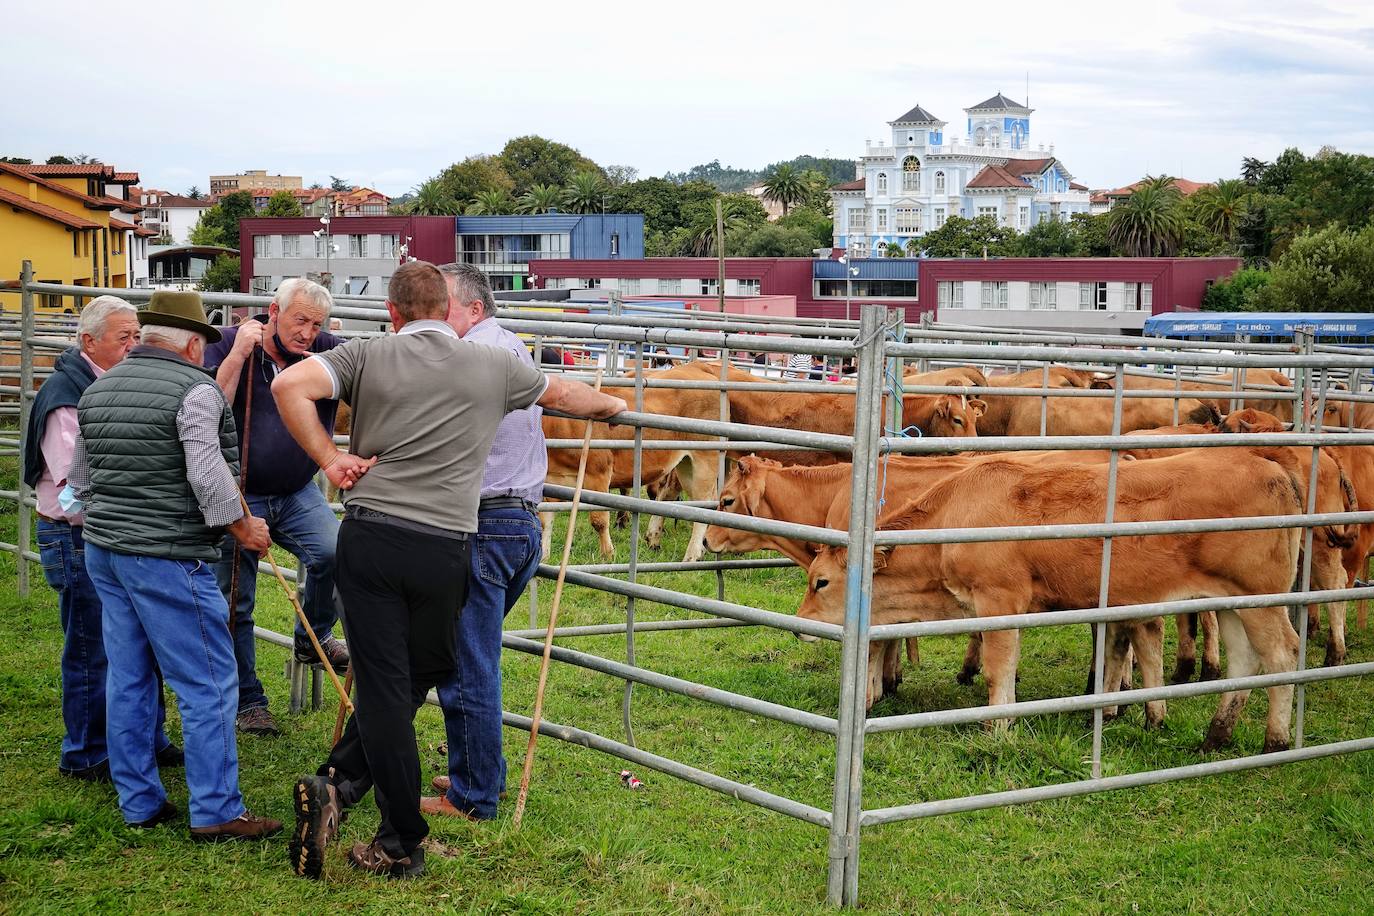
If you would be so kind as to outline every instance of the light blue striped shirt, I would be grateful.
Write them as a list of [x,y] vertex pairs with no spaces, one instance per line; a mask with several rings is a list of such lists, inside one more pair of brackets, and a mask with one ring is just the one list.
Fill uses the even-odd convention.
[[[536,404],[506,415],[499,425],[484,470],[480,497],[514,495],[536,503],[542,500],[544,482],[547,475],[547,452],[541,424],[542,409]],[[535,367],[534,359],[518,336],[502,327],[492,318],[486,318],[469,329],[463,340],[509,350],[525,363]]]

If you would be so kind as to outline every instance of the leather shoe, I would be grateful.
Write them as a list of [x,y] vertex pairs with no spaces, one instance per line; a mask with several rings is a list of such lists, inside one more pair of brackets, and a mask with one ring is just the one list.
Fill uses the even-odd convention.
[[283,826],[281,821],[256,815],[246,811],[238,817],[230,821],[207,827],[190,827],[191,840],[199,842],[215,842],[235,840],[261,840],[279,833]]
[[281,734],[281,730],[275,719],[266,706],[260,706],[243,710],[236,716],[236,725],[238,730],[247,734],[273,737]]
[[[319,640],[320,646],[336,673],[346,672],[351,661],[345,642],[330,634]],[[293,653],[295,661],[302,664],[320,665],[320,660],[309,637],[295,636],[293,642]]]
[[[431,785],[438,792],[446,794],[451,787],[451,778],[445,774],[432,778]],[[507,799],[507,791],[501,790],[498,794],[499,800],[503,801]]]
[[177,807],[168,801],[164,800],[162,807],[156,814],[142,821],[128,822],[128,826],[138,829],[149,829],[177,818],[180,812]]
[[185,759],[184,751],[175,744],[170,744],[156,753],[156,762],[158,767],[171,769],[184,767]]
[[449,801],[445,795],[437,796],[422,796],[419,801],[420,813],[428,815],[438,815],[464,819],[472,821],[478,821],[483,820],[472,813],[457,808]]
[[317,880],[322,874],[326,848],[337,834],[342,818],[342,811],[336,788],[330,780],[322,776],[305,776],[296,781],[293,793],[293,805],[296,815],[296,825],[288,847],[289,860],[296,874]]
[[354,868],[393,878],[403,878],[418,877],[425,872],[423,848],[418,846],[407,856],[400,858],[394,858],[383,849],[375,839],[371,844],[358,843],[353,846],[347,856],[348,863]]

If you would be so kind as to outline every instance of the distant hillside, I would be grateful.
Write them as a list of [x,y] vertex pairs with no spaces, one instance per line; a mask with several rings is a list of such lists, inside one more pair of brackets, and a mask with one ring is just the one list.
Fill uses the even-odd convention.
[[712,184],[724,193],[736,192],[763,180],[780,165],[788,164],[800,171],[815,170],[827,176],[829,185],[854,180],[854,159],[821,158],[803,155],[784,162],[772,163],[761,169],[754,170],[722,166],[718,160],[695,166],[681,173],[667,173],[662,177],[677,184],[682,184],[692,181],[702,181]]

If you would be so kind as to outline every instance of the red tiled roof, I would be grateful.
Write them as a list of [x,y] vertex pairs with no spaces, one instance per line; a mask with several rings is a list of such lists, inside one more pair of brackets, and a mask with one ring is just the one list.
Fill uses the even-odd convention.
[[134,224],[124,222],[113,217],[111,217],[109,221],[110,227],[113,228],[125,230],[136,230],[137,228]]
[[1033,174],[1037,175],[1043,172],[1055,161],[1053,157],[1030,160],[1014,159],[1007,161],[1002,167],[1007,174],[1018,177]]
[[1075,190],[1084,191],[1089,190],[1086,186],[1076,182],[1070,181],[1069,186],[1070,190]]
[[866,179],[862,178],[853,181],[844,183],[833,186],[831,190],[836,191],[843,191],[864,190]]
[[1109,196],[1107,191],[1098,191],[1091,194],[1090,199],[1090,203],[1095,204],[1104,204],[1109,202]]
[[166,194],[159,196],[156,206],[160,208],[208,208],[213,205],[211,201],[203,198],[195,199],[177,195]]
[[1005,168],[995,165],[987,165],[965,186],[969,188],[978,189],[1002,189],[1009,188],[1031,190],[1031,186],[1022,179],[1009,173]]
[[113,176],[113,181],[117,183],[135,183],[140,180],[138,172],[122,172],[116,171]]
[[[1190,196],[1202,189],[1212,185],[1207,182],[1197,182],[1180,178],[1174,178],[1173,183],[1183,196]],[[1130,196],[1140,185],[1144,183],[1144,179],[1106,193],[1107,197],[1122,198]]]
[[33,201],[22,195],[0,188],[0,201],[14,207],[55,221],[74,229],[97,229],[101,228],[99,224],[54,207]]
[[159,234],[153,230],[139,226],[135,228],[135,235],[141,237],[154,237]]
[[34,164],[21,167],[32,174],[46,177],[67,178],[90,177],[98,178],[103,177],[114,181],[115,173],[113,167],[105,164],[97,163],[85,164]]
[[82,202],[89,209],[112,209],[122,203],[111,198],[98,198],[89,196],[47,179],[27,170],[29,167],[0,162],[0,172],[4,172],[35,183],[54,192]]

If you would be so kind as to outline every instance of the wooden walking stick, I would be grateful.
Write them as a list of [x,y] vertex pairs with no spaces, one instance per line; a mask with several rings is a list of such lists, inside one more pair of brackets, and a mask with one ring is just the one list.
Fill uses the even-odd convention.
[[[243,441],[239,456],[241,466],[239,484],[240,494],[246,492],[246,478],[248,466],[248,450],[251,425],[251,414],[253,395],[253,369],[258,350],[256,345],[251,351],[245,365],[247,370],[245,411],[244,416]],[[236,539],[233,546],[228,624],[231,640],[235,638],[237,601],[239,590],[241,546]]]
[[[347,707],[348,712],[353,712],[353,705],[313,630],[296,596],[295,590],[286,581],[269,549],[264,552],[275,575],[295,610],[298,618],[309,636],[316,653],[329,676],[340,698],[341,704]],[[246,516],[252,514],[241,493],[240,501]]]
[[[338,708],[331,746],[331,748],[337,745],[340,741],[345,722],[347,710],[343,702],[341,702]],[[354,673],[351,665],[345,677],[343,690],[346,695],[351,693]]]
[[[568,566],[593,430],[594,421],[588,418],[583,441],[563,550],[546,632],[531,727],[513,819],[514,828],[520,826],[526,805],[549,668],[555,628]],[[594,381],[595,391],[600,391],[603,370],[598,369]]]

